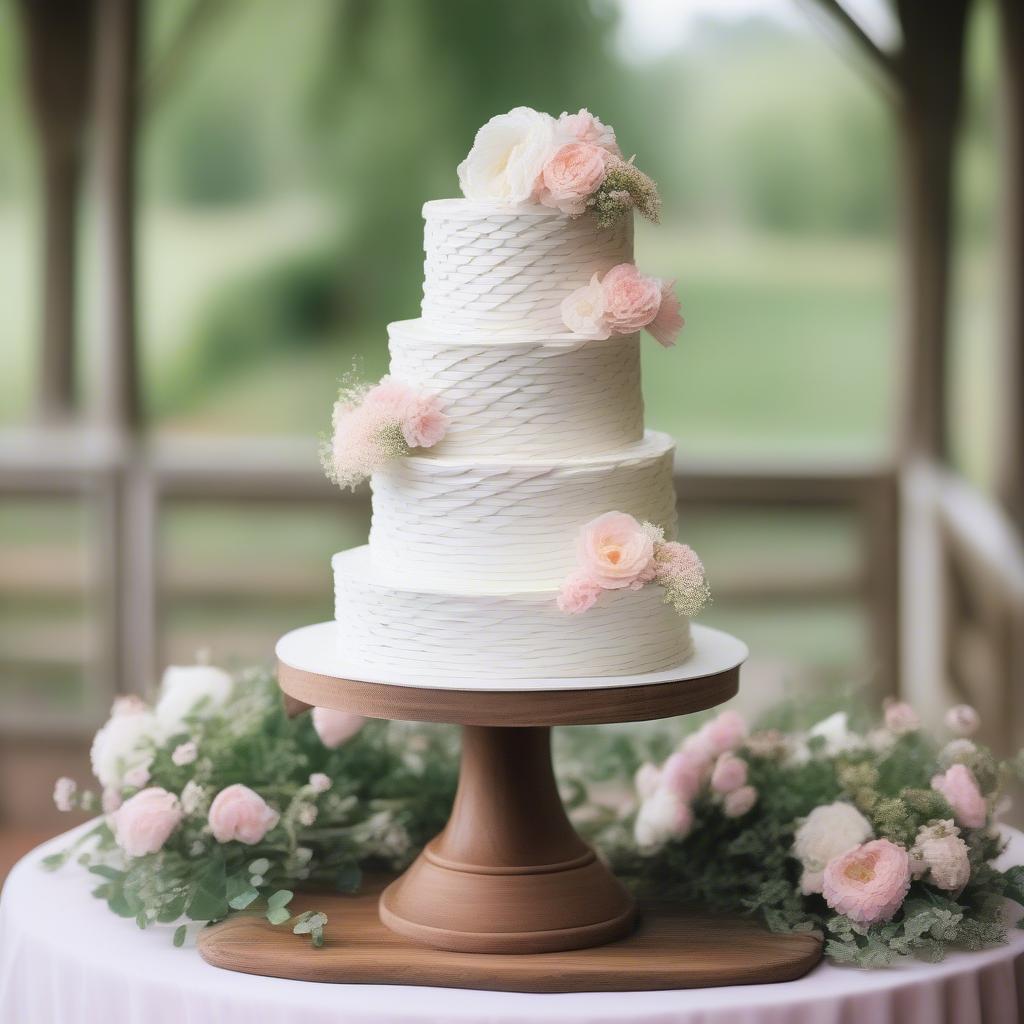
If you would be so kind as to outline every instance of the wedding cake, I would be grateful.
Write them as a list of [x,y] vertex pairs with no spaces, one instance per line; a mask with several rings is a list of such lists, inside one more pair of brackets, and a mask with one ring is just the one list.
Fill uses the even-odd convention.
[[368,545],[333,556],[339,652],[356,677],[389,681],[461,677],[479,682],[634,675],[674,668],[692,652],[689,621],[707,595],[702,566],[693,551],[677,541],[672,438],[644,428],[640,372],[641,329],[668,348],[683,324],[671,283],[641,274],[633,264],[633,211],[657,219],[658,195],[653,183],[622,156],[612,129],[584,110],[558,118],[519,107],[483,126],[458,174],[464,197],[425,203],[425,264],[421,317],[389,325],[390,373],[375,386],[345,380],[323,457],[328,474],[343,487],[370,478],[374,511]]

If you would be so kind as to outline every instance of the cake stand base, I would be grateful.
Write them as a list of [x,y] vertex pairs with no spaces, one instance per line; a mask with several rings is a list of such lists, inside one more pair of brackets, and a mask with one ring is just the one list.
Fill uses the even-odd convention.
[[197,943],[202,957],[214,966],[250,974],[317,982],[358,984],[411,985],[538,993],[598,991],[638,991],[784,982],[797,979],[812,969],[822,957],[822,939],[816,934],[772,934],[749,918],[711,913],[698,907],[654,903],[641,905],[638,926],[624,939],[592,948],[537,954],[513,955],[457,953],[408,942],[380,922],[377,899],[385,881],[379,879],[354,896],[298,893],[292,905],[296,911],[316,908],[329,916],[324,948],[312,951],[305,941],[256,917],[236,917],[201,932]]

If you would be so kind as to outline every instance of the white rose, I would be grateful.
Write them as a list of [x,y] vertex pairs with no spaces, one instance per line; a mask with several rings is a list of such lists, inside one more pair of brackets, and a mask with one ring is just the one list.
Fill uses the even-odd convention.
[[572,332],[594,340],[603,340],[608,338],[611,332],[604,318],[605,307],[603,289],[595,272],[588,284],[576,290],[564,299],[561,305],[561,312],[564,323]]
[[858,749],[864,746],[864,739],[850,730],[848,724],[848,715],[844,712],[838,712],[815,724],[808,732],[809,738],[822,738],[824,742],[823,750],[826,755],[831,756],[847,751]]
[[232,687],[232,677],[222,669],[205,665],[189,666],[171,666],[166,669],[161,684],[161,694],[155,710],[161,726],[169,732],[181,726],[187,716],[196,712],[196,706],[203,700],[203,707],[197,712],[199,717],[209,717],[226,703]]
[[928,875],[931,882],[938,888],[949,891],[958,891],[969,881],[971,872],[968,848],[959,835],[959,830],[952,820],[943,820],[919,829],[914,845],[910,853],[915,870],[915,876]]
[[654,794],[659,785],[661,778],[661,773],[658,767],[650,762],[644,762],[637,770],[634,776],[634,781],[636,790],[641,799],[645,799]]
[[127,776],[152,761],[151,741],[158,741],[161,732],[158,721],[152,712],[142,711],[129,714],[116,714],[95,734],[90,753],[93,774],[104,787],[120,787]]
[[801,863],[804,869],[800,888],[806,894],[821,891],[822,873],[830,860],[847,852],[872,837],[872,828],[866,818],[851,804],[839,801],[816,807],[807,817],[796,831],[792,853]]
[[465,197],[472,200],[496,201],[511,204],[526,202],[533,196],[539,176],[545,164],[558,146],[557,122],[551,116],[528,107],[516,107],[507,114],[494,116],[478,130],[471,151],[458,167],[459,183]]
[[634,826],[634,836],[638,849],[643,853],[654,853],[671,838],[684,838],[692,828],[693,818],[691,809],[673,792],[664,787],[660,787],[641,804]]

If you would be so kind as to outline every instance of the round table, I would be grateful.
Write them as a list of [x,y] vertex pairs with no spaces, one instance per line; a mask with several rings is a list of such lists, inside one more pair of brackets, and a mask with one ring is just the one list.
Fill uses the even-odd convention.
[[[191,939],[184,950],[171,947],[169,926],[140,932],[133,922],[115,917],[89,894],[92,880],[74,863],[51,875],[40,868],[40,859],[69,843],[71,832],[37,849],[15,867],[0,896],[0,1019],[6,1024],[265,1024],[421,1024],[552,1022],[563,1024],[835,1024],[1016,1024],[1024,1007],[1024,932],[1011,930],[1008,945],[979,953],[954,953],[937,966],[912,962],[887,970],[868,972],[822,964],[806,977],[791,983],[678,991],[542,995],[409,987],[317,984],[246,975],[216,969],[201,961]],[[1012,833],[1006,864],[1024,862],[1024,834]]]

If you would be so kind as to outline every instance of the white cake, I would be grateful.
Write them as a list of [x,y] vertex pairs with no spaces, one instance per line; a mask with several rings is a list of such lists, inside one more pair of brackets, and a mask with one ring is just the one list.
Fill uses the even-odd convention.
[[672,540],[676,524],[672,474],[674,443],[667,435],[643,430],[638,333],[584,340],[568,331],[561,308],[566,297],[612,267],[632,260],[632,214],[605,228],[592,213],[574,218],[544,205],[450,198],[425,204],[425,289],[420,318],[390,324],[390,376],[439,398],[451,423],[441,442],[390,461],[372,474],[373,514],[369,545],[335,555],[333,560],[339,649],[355,675],[401,683],[403,675],[471,678],[513,686],[517,679],[630,675],[664,670],[683,662],[691,648],[689,625],[654,586],[608,591],[586,614],[568,615],[557,607],[558,589],[573,567],[580,526],[614,509],[658,526]]

